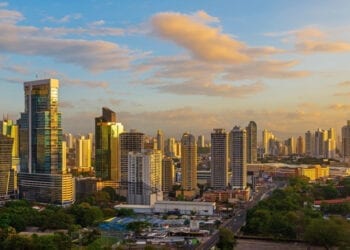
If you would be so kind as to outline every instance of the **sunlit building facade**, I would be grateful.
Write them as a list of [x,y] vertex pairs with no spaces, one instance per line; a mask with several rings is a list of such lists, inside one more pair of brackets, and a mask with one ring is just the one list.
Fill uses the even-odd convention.
[[117,187],[117,183],[120,179],[120,171],[119,166],[120,162],[119,139],[120,134],[123,132],[123,125],[117,122],[117,118],[115,112],[106,107],[102,107],[102,116],[95,118],[95,166],[96,177],[106,183],[106,186],[110,186]]
[[187,191],[193,191],[197,190],[197,145],[195,137],[192,134],[188,133],[184,133],[181,140],[181,168],[182,188]]
[[141,152],[129,152],[128,157],[128,185],[127,200],[128,204],[150,205],[154,205],[156,201],[162,200],[162,154],[160,150],[144,150]]
[[17,123],[19,127],[20,148],[19,152],[20,156],[20,171],[18,177],[20,196],[22,198],[39,202],[43,202],[64,205],[70,204],[74,202],[73,191],[73,180],[70,174],[66,174],[66,168],[63,164],[62,159],[62,140],[61,113],[58,112],[58,95],[59,81],[56,79],[45,79],[24,83],[25,99],[25,109]]

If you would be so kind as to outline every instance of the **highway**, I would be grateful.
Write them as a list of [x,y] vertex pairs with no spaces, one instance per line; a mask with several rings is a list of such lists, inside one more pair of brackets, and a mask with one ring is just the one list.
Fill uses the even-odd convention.
[[[268,189],[262,190],[254,195],[252,200],[247,202],[244,204],[244,208],[242,208],[235,210],[235,216],[227,220],[221,224],[219,228],[223,228],[221,227],[227,228],[231,230],[236,234],[240,231],[241,227],[245,225],[246,220],[246,216],[247,210],[253,207],[260,201],[270,196],[274,189],[278,188],[282,188],[286,184],[283,182],[280,183],[272,184],[267,188]],[[204,242],[195,249],[198,250],[206,250],[210,249],[216,245],[219,240],[219,232],[217,229],[208,240]]]

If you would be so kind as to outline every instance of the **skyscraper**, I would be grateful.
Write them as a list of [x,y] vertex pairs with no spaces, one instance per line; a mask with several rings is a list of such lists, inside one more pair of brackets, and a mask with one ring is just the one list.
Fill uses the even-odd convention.
[[346,125],[342,127],[342,153],[344,158],[349,158],[350,156],[350,120],[348,120]]
[[14,138],[4,135],[0,132],[0,200],[5,199],[9,199],[10,197],[14,198],[17,193],[17,185],[16,180],[17,174],[16,169],[13,168],[13,162],[12,164],[13,156],[12,152],[13,150]]
[[247,136],[247,163],[253,163],[257,162],[257,125],[254,121],[250,121],[247,127],[246,126]]
[[174,162],[171,157],[164,157],[162,161],[162,188],[163,192],[167,192],[167,193],[171,191],[173,187],[174,183],[175,175],[175,169]]
[[198,147],[203,147],[201,148],[205,147],[205,139],[203,135],[199,135],[198,137],[197,144]]
[[314,146],[315,147],[314,152],[314,156],[320,158],[324,157],[325,149],[324,151],[325,145],[325,141],[326,141],[328,137],[327,132],[326,130],[318,129],[315,133],[315,138],[314,136],[315,141]]
[[92,157],[91,140],[82,136],[76,140],[76,167],[78,168],[78,172],[87,172],[91,171],[91,161]]
[[162,156],[161,151],[157,150],[143,150],[143,152],[129,152],[128,157],[128,193],[127,198],[128,204],[152,205],[158,200],[162,200]]
[[187,191],[193,191],[197,190],[197,146],[195,137],[187,132],[183,134],[181,141],[181,172],[182,184],[182,188]]
[[215,189],[223,190],[226,189],[228,182],[228,135],[224,129],[214,129],[214,132],[211,133],[211,174],[212,178],[211,182],[211,186]]
[[135,130],[130,130],[130,132],[124,132],[120,134],[120,161],[119,165],[120,175],[119,182],[121,182],[121,189],[127,189],[128,177],[128,158],[129,152],[136,152],[141,153],[144,149],[145,135],[142,133]]
[[235,126],[230,133],[231,133],[230,137],[231,149],[232,150],[231,154],[231,161],[232,177],[231,184],[233,188],[237,188],[242,189],[246,188],[247,180],[247,172],[246,155],[247,157],[246,148],[246,130],[239,127]]
[[157,149],[161,151],[163,157],[164,153],[164,134],[162,130],[157,130]]
[[58,95],[59,81],[55,79],[45,79],[36,81],[24,82],[25,100],[25,110],[18,121],[20,140],[20,165],[21,171],[18,176],[19,182],[20,197],[31,200],[48,203],[55,203],[63,205],[73,203],[73,181],[71,175],[65,173],[66,168],[62,163],[62,140],[61,113],[58,112]]
[[315,143],[314,134],[312,132],[308,131],[305,134],[305,152],[307,156],[313,156],[314,152],[314,141]]
[[305,145],[304,138],[301,136],[300,135],[297,139],[296,148],[296,153],[299,155],[303,155],[305,152]]
[[120,178],[120,172],[119,165],[120,157],[118,148],[119,140],[119,136],[123,131],[123,126],[121,123],[117,123],[116,113],[109,109],[103,106],[102,111],[102,116],[95,118],[95,165],[96,177],[99,178],[106,183],[107,186],[117,187],[117,183]]

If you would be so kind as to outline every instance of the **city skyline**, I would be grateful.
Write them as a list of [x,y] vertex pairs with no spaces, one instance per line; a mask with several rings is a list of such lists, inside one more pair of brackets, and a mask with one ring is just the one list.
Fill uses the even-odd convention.
[[23,108],[23,82],[40,79],[57,78],[61,84],[60,93],[63,131],[82,135],[94,130],[94,118],[99,115],[101,107],[108,107],[115,111],[127,130],[134,129],[154,136],[158,129],[164,130],[164,138],[174,136],[179,139],[184,131],[188,131],[195,135],[205,135],[207,140],[213,128],[221,127],[229,130],[236,124],[242,127],[252,120],[257,123],[259,139],[262,130],[266,128],[279,138],[297,137],[309,130],[335,128],[337,136],[350,115],[349,108],[350,75],[346,67],[349,63],[350,38],[346,31],[350,24],[346,7],[350,5],[348,1],[335,1],[331,3],[311,1],[304,3],[273,1],[267,3],[238,1],[220,1],[214,4],[210,1],[166,2],[123,3],[86,1],[50,3],[17,1],[0,2],[0,31],[7,35],[0,38],[0,65],[2,89],[0,93],[0,115],[9,115],[10,119],[17,120]]

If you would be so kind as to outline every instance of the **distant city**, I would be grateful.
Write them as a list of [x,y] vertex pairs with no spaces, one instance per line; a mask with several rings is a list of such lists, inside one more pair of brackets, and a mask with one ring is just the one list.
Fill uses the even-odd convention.
[[247,164],[254,164],[271,159],[292,156],[296,158],[307,157],[336,160],[345,163],[350,155],[350,122],[343,127],[341,139],[335,133],[334,129],[318,129],[314,132],[308,131],[302,136],[279,140],[267,128],[262,131],[262,143],[257,143],[257,124],[251,120],[245,129],[235,126],[227,133],[224,128],[213,128],[210,141],[206,141],[203,135],[196,137],[186,131],[181,138],[167,138],[160,128],[154,137],[135,130],[125,131],[122,122],[118,120],[115,112],[106,107],[102,107],[102,115],[95,118],[95,131],[84,136],[80,135],[62,134],[61,115],[58,109],[59,99],[59,82],[56,78],[24,82],[25,109],[16,122],[6,119],[0,122],[1,136],[3,185],[1,191],[1,197],[7,199],[16,197],[33,201],[64,205],[72,204],[82,191],[79,186],[85,181],[92,181],[96,187],[89,187],[98,190],[108,186],[115,188],[121,194],[127,197],[127,204],[153,205],[158,201],[162,201],[177,182],[181,187],[175,196],[182,195],[184,199],[191,200],[199,195],[198,184],[204,184],[215,190],[239,190],[245,192],[249,189],[247,185]]

